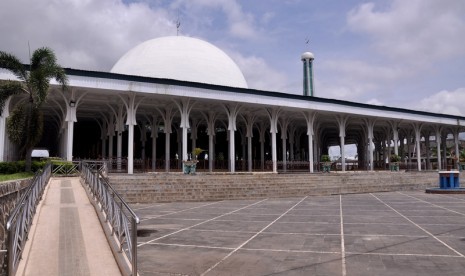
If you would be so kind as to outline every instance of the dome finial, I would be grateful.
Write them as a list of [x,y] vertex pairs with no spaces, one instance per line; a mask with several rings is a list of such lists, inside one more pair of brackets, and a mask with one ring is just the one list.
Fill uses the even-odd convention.
[[177,34],[175,35],[179,36],[179,32],[181,24],[180,18],[179,15],[179,10],[178,12],[178,16],[176,22],[176,26]]

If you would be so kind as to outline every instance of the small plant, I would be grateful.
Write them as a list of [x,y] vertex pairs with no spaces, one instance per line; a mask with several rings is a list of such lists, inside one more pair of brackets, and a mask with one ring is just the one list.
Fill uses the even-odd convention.
[[195,160],[197,160],[198,156],[198,154],[199,156],[201,152],[202,154],[203,150],[200,148],[195,148],[192,152],[192,156],[193,154],[192,158]]
[[390,156],[390,162],[399,162],[401,159],[399,155],[393,154]]
[[328,155],[322,155],[321,158],[321,162],[331,162],[330,156]]

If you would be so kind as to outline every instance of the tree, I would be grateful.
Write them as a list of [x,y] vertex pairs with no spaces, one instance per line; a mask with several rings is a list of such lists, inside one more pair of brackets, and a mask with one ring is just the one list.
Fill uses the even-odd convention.
[[7,130],[10,140],[19,146],[21,157],[26,159],[26,171],[31,171],[31,156],[32,150],[40,141],[42,136],[43,122],[43,116],[40,108],[46,100],[50,85],[50,81],[53,77],[61,86],[62,90],[66,90],[68,81],[64,70],[61,66],[57,64],[55,55],[53,51],[47,47],[43,47],[34,51],[31,57],[29,66],[23,64],[15,56],[0,50],[0,67],[9,71],[14,74],[17,80],[8,80],[0,83],[0,112],[3,112],[5,104],[8,98],[15,95],[23,94],[27,95],[25,101],[20,101],[12,110],[7,122]]

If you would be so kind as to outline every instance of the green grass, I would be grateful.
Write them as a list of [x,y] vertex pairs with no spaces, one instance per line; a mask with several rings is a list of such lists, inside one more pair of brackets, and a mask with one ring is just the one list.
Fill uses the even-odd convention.
[[13,180],[28,178],[30,178],[34,176],[34,173],[20,172],[21,173],[7,174],[0,174],[0,182],[8,181]]

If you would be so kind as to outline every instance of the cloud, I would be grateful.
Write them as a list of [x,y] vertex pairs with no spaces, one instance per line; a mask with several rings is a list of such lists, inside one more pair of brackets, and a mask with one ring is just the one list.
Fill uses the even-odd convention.
[[463,104],[465,101],[465,87],[457,89],[453,91],[448,91],[444,90],[437,93],[426,98],[422,99],[415,109],[418,109],[436,113],[456,115],[465,116],[465,108]]
[[287,78],[285,74],[274,69],[262,58],[254,56],[245,56],[238,52],[227,50],[228,54],[236,63],[239,67],[243,73],[250,88],[274,91],[279,92],[289,90]]
[[403,62],[417,64],[431,64],[438,61],[464,55],[463,48],[465,40],[465,3],[461,0],[438,1],[434,0],[393,0],[389,6],[384,9],[378,7],[373,3],[365,3],[350,11],[347,17],[348,27],[354,32],[368,35],[377,51],[392,60],[399,60]]
[[377,99],[374,98],[369,100],[366,103],[368,104],[381,106],[385,104],[384,103]]
[[360,60],[350,59],[343,60],[339,59],[335,60],[334,59],[321,62],[320,69],[322,73],[320,78],[317,79],[316,87],[317,95],[323,97],[341,99],[355,101],[362,99],[367,95],[371,95],[391,85],[396,81],[400,79],[406,78],[410,75],[410,71],[402,69],[398,66],[385,66],[373,64]]
[[28,61],[27,44],[29,40],[32,50],[45,45],[54,49],[62,66],[84,69],[101,70],[109,70],[112,66],[125,52],[139,43],[148,39],[169,34],[173,35],[176,31],[175,25],[166,9],[158,8],[150,8],[146,3],[137,3],[125,4],[119,0],[92,0],[80,1],[66,0],[62,1],[46,0],[41,1],[27,0],[2,0],[0,4],[0,32],[2,36],[0,47],[3,51],[11,52],[21,58],[24,62]]
[[[206,20],[201,18],[209,16],[205,9],[221,10],[222,15],[219,16],[225,16],[227,20],[228,24],[227,28],[230,35],[237,38],[244,39],[249,39],[257,37],[258,33],[256,29],[254,16],[250,13],[244,12],[241,5],[236,0],[179,0],[172,4],[172,9],[178,9],[183,7],[186,12],[184,16],[194,17],[189,21]],[[206,21],[211,23],[213,19]]]

